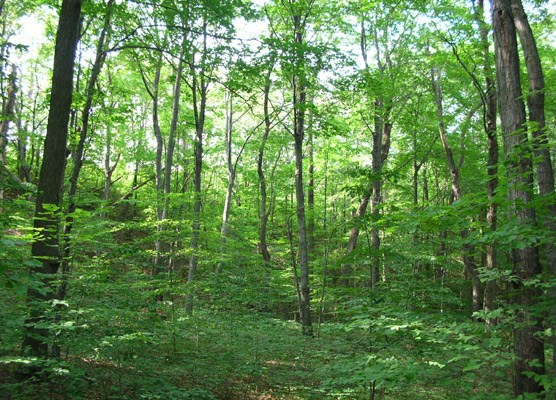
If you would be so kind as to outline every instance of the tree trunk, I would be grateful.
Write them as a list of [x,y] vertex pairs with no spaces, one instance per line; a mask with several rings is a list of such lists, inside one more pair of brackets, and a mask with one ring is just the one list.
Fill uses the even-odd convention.
[[[528,75],[529,87],[529,92],[527,96],[527,102],[529,113],[529,118],[533,139],[533,146],[536,163],[537,178],[540,197],[545,199],[546,208],[543,212],[543,219],[546,230],[551,233],[551,237],[556,237],[556,204],[553,200],[554,188],[554,173],[545,123],[545,91],[544,77],[540,58],[533,33],[523,8],[521,0],[511,0],[514,23],[521,43]],[[556,245],[549,239],[543,247],[546,259],[546,273],[553,280],[556,276]],[[552,373],[556,378],[556,334],[552,334],[553,354]],[[549,322],[553,332],[556,332],[556,306],[553,306],[549,314]],[[552,304],[556,304],[556,285],[552,284],[549,293]]]
[[[310,307],[309,270],[306,223],[305,214],[305,205],[303,183],[303,161],[303,116],[301,111],[296,111],[296,132],[294,137],[295,145],[296,170],[295,181],[298,228],[299,263],[301,271],[300,290],[300,304],[302,328],[303,334],[312,336],[312,324]],[[303,104],[303,96],[300,96],[298,105]]]
[[74,64],[79,31],[82,0],[64,0],[62,3],[56,39],[50,105],[42,165],[40,170],[38,192],[35,211],[34,226],[36,238],[32,245],[32,255],[41,265],[31,269],[31,280],[41,282],[42,289],[34,285],[27,290],[27,301],[31,311],[26,323],[22,347],[24,354],[41,357],[48,357],[48,337],[50,333],[48,329],[38,326],[45,321],[45,311],[54,295],[52,284],[61,262],[58,236],[59,226],[58,211],[61,205],[61,198],[65,165],[69,118],[72,99]]
[[257,170],[259,181],[261,195],[260,216],[260,226],[259,235],[260,249],[263,260],[263,265],[266,271],[270,266],[271,255],[268,248],[267,239],[267,228],[270,212],[268,209],[267,192],[267,186],[265,174],[263,168],[264,154],[265,148],[271,129],[271,122],[269,109],[270,103],[270,92],[271,84],[270,77],[272,70],[271,66],[266,76],[266,79],[264,89],[264,99],[263,103],[264,119],[264,130],[259,149],[257,161]]
[[[300,303],[302,330],[304,335],[312,336],[313,332],[310,306],[309,267],[306,221],[304,188],[303,175],[303,144],[305,133],[305,121],[307,102],[307,91],[303,67],[304,61],[304,57],[302,54],[297,60],[297,64],[292,79],[294,123],[294,145],[296,170],[295,175],[295,186],[298,229],[298,242],[299,264],[301,272],[300,287]],[[305,27],[300,14],[294,14],[292,17],[294,29],[294,40],[296,44],[301,45],[305,44],[304,33]]]
[[308,253],[313,256],[315,248],[315,198],[314,169],[315,171],[314,162],[314,137],[312,125],[312,113],[309,111],[309,123],[307,128],[308,134],[308,163],[309,161],[308,170],[307,201],[308,211],[308,223],[307,228],[308,238]]
[[174,84],[173,93],[172,115],[169,132],[165,158],[163,187],[164,197],[163,205],[161,215],[162,222],[168,218],[169,208],[169,198],[172,190],[171,186],[174,152],[176,141],[176,134],[179,117],[181,94],[181,84],[183,72],[183,61],[185,49],[186,38],[184,37],[181,45],[182,51],[180,55]]
[[3,168],[0,172],[0,200],[4,199],[4,189],[3,185],[5,180],[2,175],[7,163],[6,156],[6,152],[8,141],[8,132],[10,123],[14,117],[17,92],[17,78],[15,65],[12,65],[12,71],[8,78],[7,99],[2,110],[0,122],[0,162]]
[[[516,31],[512,16],[510,0],[493,0],[492,20],[493,20],[496,72],[500,117],[507,163],[508,187],[508,200],[513,206],[512,212],[521,226],[532,227],[536,226],[535,211],[531,203],[533,199],[533,167],[527,139],[525,107],[522,98]],[[539,393],[544,389],[531,375],[544,375],[544,345],[540,337],[542,330],[542,320],[532,309],[539,300],[540,290],[524,283],[539,276],[541,269],[537,249],[532,243],[522,248],[512,250],[514,273],[518,279],[514,284],[516,295],[517,318],[514,330],[515,361],[514,394],[518,396],[527,393]]]
[[155,253],[153,261],[153,266],[152,273],[155,274],[162,270],[160,256],[161,258],[161,237],[163,228],[162,223],[163,205],[164,201],[163,196],[164,179],[162,167],[162,161],[164,150],[164,143],[160,126],[159,115],[159,92],[162,64],[162,53],[157,60],[154,78],[151,85],[148,81],[145,71],[141,68],[141,76],[146,90],[152,100],[152,119],[153,131],[156,142],[155,169],[156,203],[156,216],[157,220],[155,245]]
[[[192,80],[192,84],[193,108],[195,120],[194,171],[194,194],[193,217],[191,239],[191,255],[189,261],[189,268],[187,280],[190,285],[194,281],[198,263],[198,251],[200,243],[200,223],[202,199],[201,195],[202,185],[203,143],[204,126],[205,122],[208,85],[207,79],[204,74],[197,75],[194,57],[189,65],[193,75]],[[193,292],[186,297],[185,310],[187,313],[191,313],[193,309]],[[205,21],[203,35],[203,48],[204,52],[202,58],[206,55],[207,48],[207,24]]]
[[27,148],[29,137],[27,126],[22,126],[21,114],[18,120],[18,130],[17,147],[18,155],[17,160],[18,174],[18,178],[23,182],[31,182],[30,167],[27,161],[27,157],[28,153]]
[[115,0],[110,0],[107,5],[107,9],[102,30],[97,44],[95,60],[92,68],[90,77],[86,88],[85,103],[81,116],[81,128],[77,148],[72,151],[72,161],[73,167],[69,181],[70,185],[68,192],[68,206],[65,215],[65,222],[63,230],[63,254],[62,283],[58,289],[57,298],[64,299],[67,288],[67,276],[69,272],[69,266],[71,247],[71,234],[74,220],[73,215],[77,208],[76,197],[79,177],[83,163],[85,147],[85,143],[89,133],[89,123],[92,107],[94,93],[98,78],[106,57],[104,50],[105,39],[109,29],[113,5]]
[[233,119],[233,100],[231,92],[225,96],[226,110],[226,125],[225,129],[226,139],[226,158],[228,173],[228,182],[224,205],[222,217],[221,234],[221,247],[220,251],[221,259],[219,262],[217,269],[217,273],[220,273],[226,258],[226,247],[228,232],[228,228],[232,199],[236,175],[236,169],[232,159],[232,141]]
[[17,95],[17,79],[16,66],[12,64],[12,70],[8,77],[7,98],[3,108],[0,123],[0,161],[6,166],[6,149],[8,141],[8,135],[9,126],[13,119],[15,114],[15,107]]
[[[438,129],[445,153],[451,177],[453,201],[459,201],[462,197],[462,193],[460,184],[458,167],[455,162],[452,151],[447,139],[446,130],[444,124],[442,93],[440,82],[440,71],[433,67],[431,70],[431,82],[436,104]],[[475,250],[473,245],[465,243],[462,247],[462,256],[466,274],[471,279],[472,285],[472,293],[473,311],[477,311],[481,309],[482,305],[481,303],[483,294],[474,257]],[[460,233],[462,240],[465,241],[469,234],[469,229],[463,229]]]
[[[158,219],[157,228],[157,239],[155,245],[156,250],[155,261],[155,273],[163,272],[165,264],[170,270],[172,263],[171,246],[168,238],[161,237],[164,233],[168,218],[170,203],[170,196],[172,192],[172,175],[177,126],[179,118],[181,94],[181,84],[183,72],[183,61],[186,36],[184,36],[181,46],[181,50],[174,83],[173,91],[172,114],[169,131],[164,164],[164,170],[163,181],[156,184],[162,184],[162,204],[160,207],[160,189],[158,192],[158,200],[159,208],[157,214]],[[155,130],[157,138],[157,157],[159,156],[158,149],[158,144],[162,139],[159,125]],[[161,294],[157,296],[157,300],[162,301],[163,297]],[[157,78],[160,79],[160,70],[157,70]],[[161,166],[157,164],[157,172]],[[163,160],[157,159],[157,163]],[[158,82],[156,91],[158,92]],[[161,159],[163,154],[160,154]]]
[[111,127],[107,125],[106,138],[106,150],[104,164],[104,171],[105,179],[103,195],[103,200],[107,203],[110,197],[112,182],[112,176],[117,166],[121,156],[119,152],[113,165],[111,165],[112,151],[111,153],[112,138]]
[[[380,217],[380,205],[382,201],[382,170],[389,154],[391,132],[393,125],[389,119],[392,106],[385,104],[384,94],[379,94],[374,101],[374,111],[373,115],[374,125],[372,135],[373,142],[372,153],[372,173],[373,179],[366,189],[354,217],[355,221],[364,215],[370,200],[372,217],[371,224],[371,286],[373,289],[380,279],[380,237],[378,228],[376,224]],[[386,66],[382,59],[376,28],[374,34],[374,43],[379,72],[384,78],[390,61],[388,51],[386,53]],[[367,36],[364,23],[362,21],[360,36],[360,50],[366,70],[369,70],[367,51]],[[348,254],[355,249],[359,234],[359,228],[356,224],[351,230],[348,242]]]
[[[478,25],[481,39],[481,47],[483,58],[483,72],[485,84],[485,90],[481,90],[481,97],[483,109],[483,121],[484,129],[487,135],[488,145],[488,154],[487,169],[488,179],[487,186],[488,208],[486,214],[487,227],[493,233],[497,228],[497,208],[496,195],[498,184],[498,169],[499,149],[496,131],[497,130],[496,91],[491,66],[488,36],[489,27],[484,20],[484,0],[478,0],[477,6],[475,10],[475,19]],[[483,308],[487,313],[493,311],[496,307],[497,285],[495,279],[489,279],[484,284],[484,289]],[[486,259],[485,266],[488,271],[495,271],[497,267],[497,252],[495,243],[490,243],[486,245]],[[487,325],[495,325],[497,322],[497,318],[487,318]]]
[[[226,104],[226,153],[228,172],[228,182],[223,213],[221,229],[221,260],[217,268],[217,274],[220,273],[222,268],[225,263],[226,255],[227,251],[226,247],[228,234],[230,213],[231,213],[232,198],[234,193],[234,188],[236,184],[237,166],[240,160],[244,150],[254,131],[249,134],[241,147],[235,160],[232,159],[232,155],[233,109],[233,99],[231,93],[229,95],[229,108]],[[228,98],[225,102],[228,103]]]

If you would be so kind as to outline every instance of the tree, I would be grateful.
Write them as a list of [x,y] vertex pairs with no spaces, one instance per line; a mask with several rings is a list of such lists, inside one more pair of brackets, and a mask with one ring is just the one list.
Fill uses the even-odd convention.
[[303,174],[304,143],[306,128],[306,115],[308,104],[308,69],[306,57],[306,37],[308,21],[314,4],[314,0],[305,1],[297,0],[288,2],[281,0],[279,4],[288,20],[288,31],[285,39],[289,42],[284,44],[292,50],[286,54],[292,67],[288,70],[292,93],[293,128],[291,131],[294,141],[295,167],[295,189],[297,224],[298,248],[299,265],[302,277],[294,277],[299,283],[299,306],[302,331],[305,335],[312,336],[313,334],[310,301],[309,274],[309,258],[307,236],[307,227],[305,205],[305,192]]
[[[531,204],[533,200],[533,166],[528,142],[525,109],[521,87],[516,32],[513,19],[510,0],[492,0],[492,19],[493,23],[497,89],[502,133],[503,133],[506,161],[508,165],[508,199],[512,207],[511,211],[522,227],[534,227],[536,223],[535,211]],[[540,275],[541,271],[537,247],[526,238],[526,244],[512,250],[515,279],[514,288],[516,292],[517,322],[514,331],[515,354],[517,358],[515,362],[514,391],[516,396],[526,393],[538,393],[544,389],[534,377],[544,374],[544,346],[538,335],[542,330],[542,322],[539,316],[535,314],[534,306],[540,299],[540,290],[527,282]]]
[[64,0],[62,4],[56,38],[50,105],[43,160],[40,173],[34,220],[35,241],[32,246],[32,255],[41,265],[31,268],[31,275],[39,284],[28,289],[27,296],[30,307],[30,316],[26,322],[26,328],[22,346],[25,353],[42,357],[48,356],[48,340],[49,330],[43,327],[45,311],[55,294],[52,285],[61,262],[58,234],[59,226],[59,212],[67,148],[68,125],[72,100],[74,63],[79,31],[82,0]]
[[[478,0],[474,10],[474,17],[479,29],[483,60],[483,68],[484,86],[480,86],[477,79],[478,90],[481,92],[481,102],[483,110],[483,116],[482,120],[484,130],[487,136],[488,144],[488,155],[487,168],[488,180],[487,184],[488,208],[486,214],[486,218],[488,227],[492,232],[497,229],[498,209],[498,205],[496,199],[496,194],[498,186],[498,171],[499,149],[497,135],[497,109],[496,91],[491,63],[491,53],[489,47],[488,33],[489,27],[484,20],[484,0]],[[490,279],[485,282],[484,291],[483,307],[485,311],[490,312],[495,309],[496,291],[496,280]],[[485,262],[487,270],[494,271],[497,266],[497,251],[495,243],[488,243],[486,246],[486,260]],[[492,324],[496,324],[496,319],[488,318],[487,323]]]
[[[541,211],[546,217],[542,218],[546,229],[552,236],[556,235],[556,204],[553,200],[554,190],[554,173],[547,133],[545,113],[545,87],[544,76],[540,57],[533,33],[522,4],[521,0],[511,0],[512,13],[517,33],[519,37],[524,56],[525,63],[528,74],[529,88],[527,95],[527,107],[529,112],[528,125],[532,132],[534,154],[537,159],[536,163],[537,179],[540,197],[546,201],[546,208]],[[546,272],[550,279],[556,278],[556,245],[550,240],[543,245],[546,256]],[[556,335],[552,334],[553,354],[553,375],[556,377]],[[549,316],[552,329],[556,332],[556,307],[552,307]],[[549,293],[552,302],[556,302],[556,284],[552,281]]]
[[77,145],[72,151],[72,166],[71,175],[69,179],[68,200],[68,205],[65,217],[65,223],[63,229],[64,233],[63,254],[64,258],[62,271],[63,275],[63,281],[58,290],[57,298],[63,301],[67,288],[67,275],[69,272],[69,261],[71,250],[70,236],[73,227],[74,217],[73,215],[77,208],[77,203],[76,198],[79,178],[83,164],[86,141],[90,135],[90,122],[95,92],[100,73],[104,64],[106,57],[105,46],[110,27],[112,13],[113,11],[114,0],[108,0],[101,30],[97,44],[96,53],[94,61],[86,87],[85,99],[85,103],[81,114],[80,125],[77,131],[79,133]]

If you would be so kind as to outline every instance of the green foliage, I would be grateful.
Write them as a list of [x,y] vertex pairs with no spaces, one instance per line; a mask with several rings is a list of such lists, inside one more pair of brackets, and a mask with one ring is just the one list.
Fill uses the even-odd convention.
[[[382,398],[405,399],[511,399],[512,339],[523,307],[515,302],[522,287],[544,293],[527,312],[543,317],[555,307],[549,293],[555,282],[549,272],[521,282],[514,270],[513,252],[531,246],[538,248],[543,265],[554,234],[545,226],[520,225],[506,199],[510,180],[506,168],[520,152],[500,160],[496,196],[487,198],[487,143],[480,104],[483,67],[482,43],[470,5],[448,1],[271,1],[259,6],[257,2],[208,0],[147,2],[114,1],[103,66],[94,94],[83,165],[73,215],[65,215],[67,205],[49,211],[72,224],[71,236],[59,238],[70,245],[68,290],[64,299],[39,303],[47,318],[34,325],[48,330],[48,344],[60,348],[59,358],[39,359],[19,355],[28,309],[26,294],[30,289],[46,295],[49,289],[27,272],[41,264],[30,256],[34,185],[40,166],[55,32],[54,1],[6,3],[1,16],[6,35],[0,42],[0,91],[5,104],[7,97],[7,74],[13,62],[21,72],[16,113],[9,128],[0,185],[0,349],[0,395],[8,399],[355,399]],[[314,194],[314,204],[304,204],[314,227],[309,258],[313,321],[317,338],[301,336],[295,278],[296,249],[292,99],[293,79],[302,79],[306,89],[305,126],[313,152],[305,154],[304,166],[312,163],[312,186],[306,185],[304,195]],[[163,196],[156,188],[153,107],[155,68],[162,66],[157,101],[164,159],[173,109],[173,89],[179,53],[185,64],[170,193]],[[107,2],[85,2],[80,61],[76,75],[69,151],[75,154],[90,68]],[[207,84],[198,268],[195,280],[187,283],[194,202],[193,179],[199,85]],[[531,17],[544,65],[546,110],[555,109],[554,10],[545,2],[536,1]],[[451,180],[438,130],[436,108],[430,82],[431,65],[441,70],[445,126],[464,196],[453,203]],[[238,162],[227,236],[222,238],[222,212],[228,181],[225,148],[227,94],[232,96],[232,159],[245,144]],[[493,309],[473,311],[471,282],[462,262],[470,247],[481,283],[497,283],[498,296]],[[36,55],[32,43],[12,41],[20,16],[27,12],[48,23]],[[257,165],[260,150],[267,194],[269,263],[263,262],[259,235],[262,191]],[[392,128],[389,153],[380,172],[373,172],[373,137],[387,122]],[[380,205],[370,202],[363,217],[352,217],[376,182],[382,183]],[[533,199],[538,221],[549,221],[554,194]],[[550,360],[553,330],[549,319],[538,335]],[[554,147],[554,117],[547,111],[547,150]],[[492,203],[499,207],[496,230],[489,225],[485,212]],[[497,250],[497,266],[487,269],[484,255],[490,246]],[[548,375],[532,375],[552,395],[556,386]],[[348,238],[353,228],[360,230],[356,250],[346,252]],[[267,122],[262,102],[265,84],[270,84]],[[371,288],[371,270],[379,260],[380,280]],[[22,184],[17,179],[22,161],[31,171]],[[184,304],[191,297],[195,312],[185,313]],[[24,371],[41,371],[34,378],[22,378]],[[105,199],[104,186],[110,173],[110,195]],[[378,230],[379,246],[373,246],[373,229]],[[271,130],[261,148],[266,121]],[[67,277],[52,280],[54,290]],[[165,220],[158,213],[167,200]]]

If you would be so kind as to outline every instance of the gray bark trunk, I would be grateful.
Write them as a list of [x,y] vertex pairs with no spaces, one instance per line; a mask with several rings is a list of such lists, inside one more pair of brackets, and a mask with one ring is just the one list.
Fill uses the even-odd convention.
[[228,173],[228,182],[225,199],[222,217],[222,223],[220,232],[221,236],[221,259],[217,268],[217,273],[220,273],[226,258],[226,248],[228,232],[228,228],[233,192],[236,175],[236,169],[232,159],[232,145],[233,115],[233,99],[231,93],[227,93],[225,102],[226,104],[226,125],[225,129],[226,139],[226,157]]
[[112,182],[112,177],[121,157],[121,153],[118,153],[115,160],[114,165],[111,165],[112,161],[112,148],[111,150],[112,142],[112,138],[111,127],[107,125],[106,140],[106,148],[104,164],[105,183],[104,186],[103,199],[106,203],[110,198]]
[[[492,18],[493,22],[497,88],[501,124],[504,140],[504,148],[507,160],[508,190],[508,199],[513,208],[513,215],[522,226],[536,226],[535,211],[531,204],[533,197],[533,173],[532,158],[528,150],[525,108],[522,98],[519,57],[517,47],[516,29],[513,21],[510,0],[493,0]],[[535,287],[525,286],[524,282],[538,276],[542,272],[536,247],[530,245],[522,249],[512,250],[514,273],[518,279],[514,284],[516,295],[515,299],[518,309],[516,325],[514,329],[514,348],[517,359],[514,364],[514,394],[518,396],[527,393],[539,393],[544,388],[530,374],[544,375],[544,344],[539,338],[542,331],[542,320],[531,309],[537,303],[541,293]]]
[[[552,237],[556,237],[556,204],[551,199],[554,192],[554,173],[545,123],[545,85],[541,62],[533,33],[523,8],[521,0],[511,0],[514,23],[521,43],[528,75],[529,91],[527,98],[527,102],[529,113],[529,118],[533,139],[533,146],[536,163],[537,178],[540,196],[547,199],[543,219],[545,228],[551,233]],[[556,246],[552,240],[545,243],[544,248],[546,260],[546,271],[552,280],[556,275]],[[556,377],[556,334],[552,334],[553,353],[552,374]],[[556,305],[549,311],[549,323],[552,327],[553,332],[556,332]],[[549,291],[552,304],[556,304],[556,285],[552,285]]]
[[[304,62],[303,55],[297,61],[296,70],[292,78],[293,88],[294,132],[295,166],[296,164],[295,179],[296,203],[298,227],[298,242],[299,266],[301,271],[300,288],[300,306],[302,329],[304,335],[313,336],[310,302],[309,271],[309,260],[307,238],[304,185],[303,176],[303,144],[305,133],[305,121],[307,101],[307,91],[305,77],[300,74],[304,73],[302,66]],[[302,21],[302,16],[298,14],[292,15],[294,27],[294,37],[295,43],[300,44],[305,43],[304,34],[304,24]]]
[[270,76],[272,69],[271,67],[266,77],[266,80],[264,90],[264,99],[263,103],[264,117],[264,130],[259,149],[257,161],[257,170],[259,181],[261,195],[260,222],[259,239],[261,252],[263,260],[263,265],[266,271],[270,266],[271,255],[268,248],[267,239],[267,226],[270,213],[267,209],[268,208],[267,191],[267,184],[263,166],[265,146],[269,136],[271,128],[271,123],[269,107],[270,105],[270,89],[271,87]]

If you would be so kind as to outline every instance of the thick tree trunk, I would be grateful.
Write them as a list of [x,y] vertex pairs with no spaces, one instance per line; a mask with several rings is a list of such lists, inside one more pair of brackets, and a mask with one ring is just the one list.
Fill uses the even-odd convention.
[[[529,113],[529,118],[533,139],[533,146],[536,163],[537,178],[540,196],[546,199],[546,207],[543,218],[545,228],[551,233],[552,237],[556,237],[556,204],[553,200],[554,188],[554,173],[545,123],[545,87],[541,61],[531,27],[525,14],[521,0],[511,0],[513,18],[521,44],[528,74],[529,90],[527,97],[527,102]],[[556,246],[553,241],[548,240],[543,247],[546,259],[546,273],[553,280],[556,276]],[[553,332],[556,332],[556,305],[549,311],[549,322]],[[552,334],[553,362],[552,374],[556,377],[556,334]],[[556,285],[553,284],[549,290],[549,294],[552,304],[556,304]]]
[[[533,169],[526,128],[525,107],[522,98],[516,31],[512,15],[510,0],[493,0],[492,20],[493,20],[496,72],[500,117],[507,163],[508,187],[508,200],[513,206],[512,212],[521,226],[536,226],[535,211],[531,203],[533,199]],[[535,288],[524,283],[539,276],[541,271],[537,248],[532,244],[522,249],[517,248],[512,251],[514,267],[514,273],[518,279],[515,283],[517,315],[516,327],[514,329],[514,341],[517,360],[515,362],[514,392],[517,396],[527,393],[540,393],[543,388],[530,374],[542,375],[545,371],[544,364],[544,345],[540,337],[542,330],[542,320],[533,309],[542,294]]]
[[32,245],[32,254],[42,266],[31,268],[31,279],[40,282],[43,287],[31,286],[27,292],[27,300],[31,311],[26,323],[22,348],[25,354],[42,357],[49,356],[48,345],[49,330],[39,326],[44,321],[46,309],[50,300],[54,298],[53,280],[60,266],[61,258],[58,236],[59,228],[58,212],[61,205],[63,181],[65,167],[68,126],[72,97],[75,54],[78,40],[82,0],[64,0],[62,4],[56,40],[50,105],[42,166],[40,172],[34,222],[36,237]]

